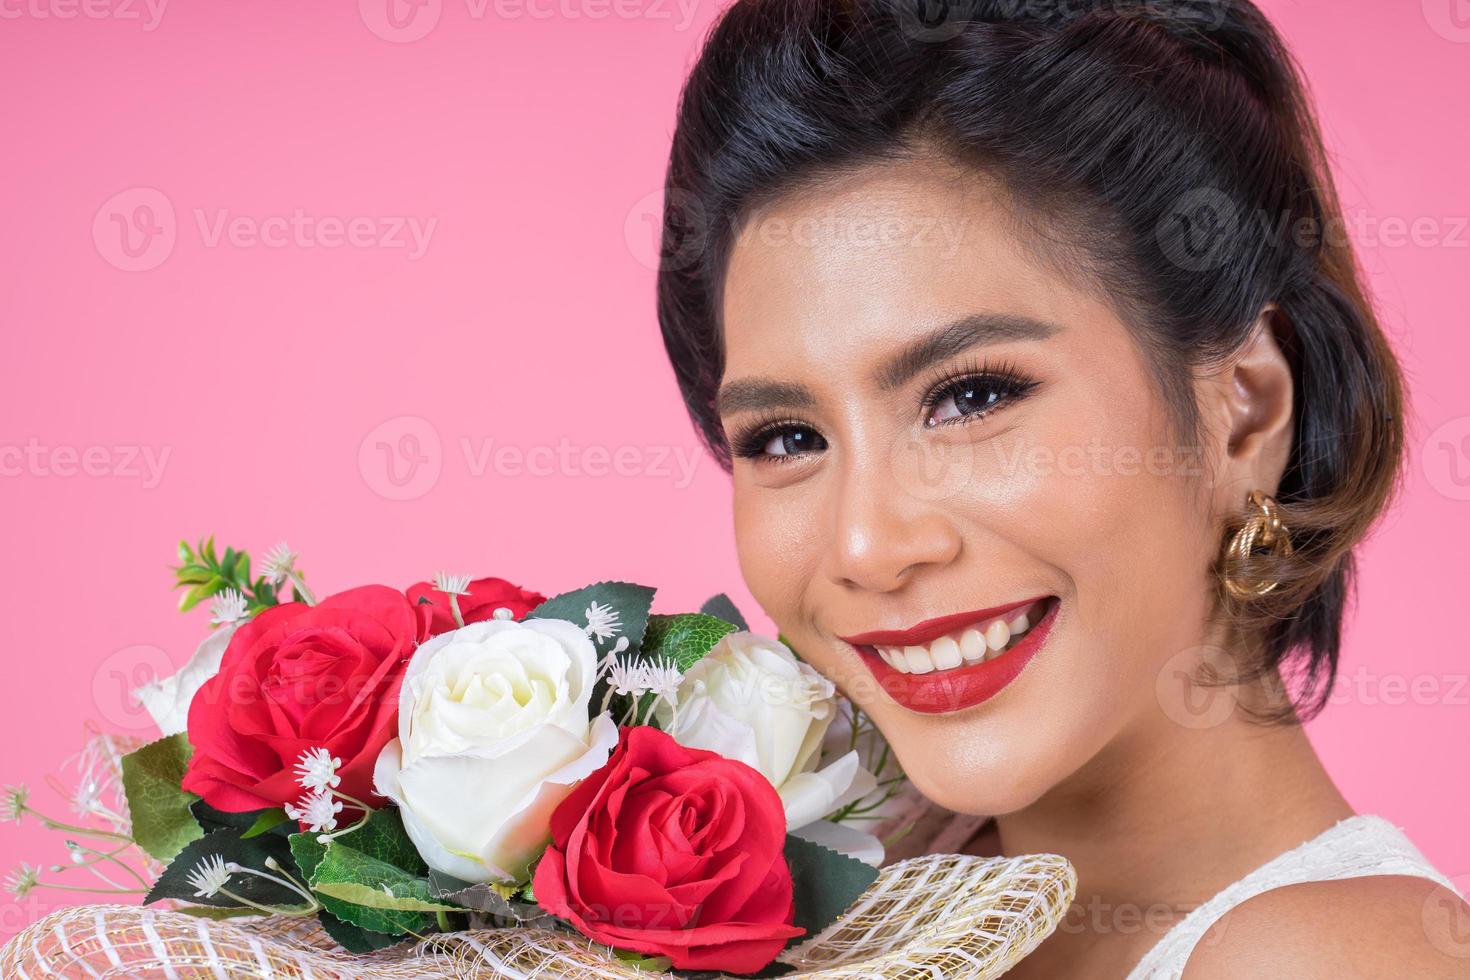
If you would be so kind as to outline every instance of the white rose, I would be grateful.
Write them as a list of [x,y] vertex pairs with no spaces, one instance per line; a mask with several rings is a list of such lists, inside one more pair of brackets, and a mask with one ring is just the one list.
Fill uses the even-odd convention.
[[[808,838],[819,832],[823,843],[833,846],[825,816],[849,802],[862,798],[874,789],[875,780],[861,765],[857,751],[850,751],[818,770],[824,736],[836,715],[835,685],[797,658],[784,644],[744,631],[728,634],[685,673],[677,691],[677,709],[660,701],[657,720],[682,745],[709,750],[750,765],[767,777],[782,799],[789,831]],[[872,836],[855,832],[840,835],[844,852],[862,850],[864,858],[872,858]]]
[[230,623],[217,629],[202,641],[188,662],[175,674],[167,678],[157,678],[138,687],[132,693],[154,720],[165,737],[186,731],[189,707],[200,687],[218,672],[224,653],[237,627]]
[[495,620],[476,623],[429,640],[413,654],[400,693],[399,737],[385,747],[375,766],[375,791],[399,805],[405,828],[429,867],[469,882],[518,882],[549,840],[549,815],[578,781],[603,765],[618,739],[617,726],[606,713],[589,722],[588,705],[596,675],[597,651],[581,628],[564,620]]

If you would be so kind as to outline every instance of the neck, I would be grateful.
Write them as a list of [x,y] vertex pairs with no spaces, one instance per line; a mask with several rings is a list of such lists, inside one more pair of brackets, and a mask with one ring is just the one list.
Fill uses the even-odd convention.
[[[1228,719],[1207,727],[1187,728],[1156,710],[1130,727],[1074,775],[1023,810],[997,818],[996,825],[1002,854],[1053,852],[1065,855],[1079,872],[1078,903],[1101,902],[1104,908],[1167,908],[1175,918],[1270,859],[1312,837],[1353,812],[1327,775],[1300,725],[1267,725],[1250,719],[1238,706]],[[1264,689],[1235,688],[1236,703],[1262,703]]]

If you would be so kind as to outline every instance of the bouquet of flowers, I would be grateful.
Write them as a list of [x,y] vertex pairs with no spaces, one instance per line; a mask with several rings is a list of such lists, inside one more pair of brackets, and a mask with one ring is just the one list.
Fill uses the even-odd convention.
[[[863,828],[904,779],[868,721],[783,643],[752,634],[729,599],[718,595],[696,613],[652,614],[652,587],[605,581],[549,598],[499,579],[441,575],[403,590],[368,584],[317,599],[286,545],[270,551],[256,574],[247,553],[206,541],[179,548],[183,610],[210,601],[214,629],[182,671],[136,691],[165,737],[117,752],[125,807],[92,848],[70,841],[75,865],[125,868],[146,887],[145,904],[172,899],[209,918],[254,915],[313,917],[343,949],[357,954],[476,926],[536,926],[576,932],[624,962],[648,968],[757,974],[785,948],[826,928],[876,879],[884,848]],[[33,812],[23,789],[11,788],[7,807],[17,820]],[[11,884],[16,892],[40,885],[37,869],[24,867]],[[133,844],[147,855],[140,871],[119,855]],[[88,830],[42,818],[71,834]]]

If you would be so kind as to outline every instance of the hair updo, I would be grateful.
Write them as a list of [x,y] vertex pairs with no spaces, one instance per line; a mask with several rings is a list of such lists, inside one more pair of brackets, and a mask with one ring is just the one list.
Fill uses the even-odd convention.
[[1292,452],[1276,495],[1295,549],[1288,557],[1261,555],[1246,563],[1246,574],[1281,583],[1267,595],[1241,601],[1220,590],[1221,610],[1258,642],[1263,657],[1246,671],[1292,679],[1297,703],[1274,717],[1309,717],[1326,702],[1335,673],[1356,545],[1384,506],[1396,484],[1404,444],[1399,370],[1363,290],[1304,85],[1287,49],[1264,15],[1248,0],[741,0],[724,12],[683,89],[667,174],[657,309],[665,343],[692,419],[707,446],[726,469],[731,455],[714,403],[725,365],[718,309],[732,234],[752,207],[800,184],[874,162],[933,152],[996,177],[1026,222],[1061,228],[1041,248],[1066,248],[1068,261],[1099,283],[1138,337],[1187,443],[1198,430],[1190,373],[1240,351],[1268,303],[1281,309],[1279,341],[1291,366],[1296,395]]

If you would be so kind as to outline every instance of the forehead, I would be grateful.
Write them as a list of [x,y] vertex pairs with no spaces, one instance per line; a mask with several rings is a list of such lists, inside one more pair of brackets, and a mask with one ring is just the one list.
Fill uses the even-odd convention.
[[724,287],[722,311],[727,378],[789,365],[793,356],[836,367],[865,361],[922,332],[976,313],[995,312],[1063,324],[1098,315],[1098,302],[1049,268],[1025,240],[1002,190],[983,173],[928,159],[874,165],[789,192],[752,212],[733,239]]

